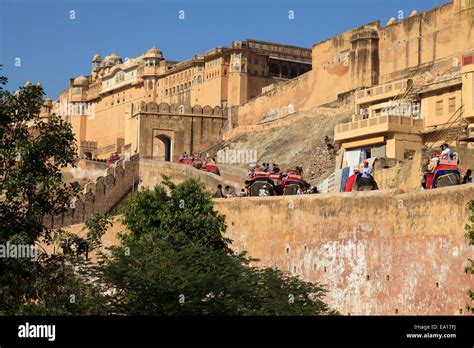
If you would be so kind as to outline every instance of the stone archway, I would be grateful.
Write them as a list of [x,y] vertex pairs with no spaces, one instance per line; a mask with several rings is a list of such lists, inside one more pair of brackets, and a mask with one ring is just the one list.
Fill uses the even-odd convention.
[[153,138],[153,144],[152,155],[153,159],[157,160],[166,161],[171,161],[172,157],[172,142],[171,138],[163,134],[161,134],[154,137]]

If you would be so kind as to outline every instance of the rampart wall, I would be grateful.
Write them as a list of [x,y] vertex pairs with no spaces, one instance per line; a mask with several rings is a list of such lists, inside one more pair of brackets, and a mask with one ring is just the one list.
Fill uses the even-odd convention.
[[[403,14],[404,18],[381,27],[379,20],[355,28],[313,45],[312,54],[312,70],[298,78],[277,86],[269,92],[262,94],[239,107],[237,111],[238,126],[247,126],[257,124],[270,115],[276,118],[288,115],[288,105],[293,104],[296,112],[324,105],[344,105],[345,101],[349,102],[352,91],[431,71],[437,76],[454,67],[460,68],[461,54],[474,51],[474,3],[470,0],[453,0],[453,2],[410,16],[409,12]],[[393,17],[398,17],[399,13],[394,13]]]
[[[310,281],[325,283],[328,290],[326,301],[344,315],[466,315],[467,289],[474,289],[474,279],[463,271],[468,258],[474,258],[474,250],[468,244],[464,229],[468,219],[467,202],[474,197],[474,185],[463,185],[427,191],[405,193],[396,190],[279,197],[220,199],[214,199],[215,209],[226,216],[227,234],[233,241],[233,248],[240,251],[247,250],[250,256],[260,259],[259,265],[279,268]],[[118,217],[103,239],[104,245],[109,246],[117,243],[117,232],[126,230]],[[78,233],[84,225],[75,225],[70,228]]]
[[148,159],[140,159],[140,176],[141,180],[140,187],[151,188],[163,181],[162,174],[168,176],[173,183],[180,183],[187,179],[193,178],[202,182],[208,191],[213,193],[216,191],[217,185],[221,184],[224,188],[227,185],[235,188],[236,192],[240,192],[240,188],[244,186],[244,181],[234,181],[234,176],[229,176],[229,179],[226,179],[225,174],[222,176],[196,169],[189,165]]
[[227,233],[239,250],[247,250],[250,256],[260,259],[260,264],[275,267],[299,276],[307,280],[325,283],[329,291],[327,299],[329,304],[344,314],[427,315],[453,315],[466,313],[465,305],[468,301],[467,290],[474,287],[474,278],[464,273],[468,258],[473,258],[474,250],[468,244],[464,229],[468,217],[467,202],[474,197],[474,184],[419,192],[404,193],[394,190],[363,193],[347,193],[230,200],[216,200],[215,209],[226,215]]
[[87,218],[94,213],[108,213],[129,193],[133,186],[137,184],[139,179],[139,154],[131,156],[129,160],[121,159],[105,170],[105,176],[101,176],[86,185],[82,192],[71,203],[70,209],[65,213],[54,217],[45,217],[44,222],[47,226],[54,228],[85,222]]

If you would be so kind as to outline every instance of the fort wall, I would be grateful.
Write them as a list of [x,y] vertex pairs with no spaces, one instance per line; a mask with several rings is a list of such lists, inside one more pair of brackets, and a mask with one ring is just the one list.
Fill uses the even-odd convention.
[[[286,114],[286,116],[277,117],[275,120],[262,121],[258,124],[237,127],[223,133],[223,140],[227,140],[240,135],[245,134],[253,134],[267,131],[271,129],[287,126],[292,124],[296,121],[306,117],[334,116],[342,111],[340,109],[317,107],[319,108],[310,109],[298,112],[298,111],[291,114]],[[284,107],[283,106],[282,111],[286,112]]]
[[250,256],[260,259],[260,265],[275,267],[311,281],[317,281],[327,284],[328,291],[327,302],[343,314],[364,315],[382,314],[387,315],[454,315],[466,312],[465,305],[468,301],[467,290],[474,287],[474,279],[465,273],[466,260],[474,256],[473,248],[468,245],[464,229],[468,217],[467,202],[474,197],[474,184],[420,192],[401,193],[395,190],[364,193],[347,193],[269,198],[250,198],[242,200],[215,200],[215,208],[226,216],[227,236],[234,240],[234,247],[248,252]]
[[[227,236],[233,240],[233,248],[240,251],[247,250],[250,256],[260,259],[258,265],[275,267],[310,281],[324,283],[329,291],[325,300],[343,315],[466,315],[465,305],[468,301],[466,290],[474,288],[474,279],[463,271],[468,258],[474,258],[474,250],[468,244],[464,229],[468,217],[467,202],[474,197],[474,184],[432,190],[404,193],[398,190],[279,197],[220,199],[214,199],[215,209],[226,216]],[[117,232],[127,230],[120,221],[120,217],[116,217],[114,225],[108,230],[103,239],[104,245],[109,246],[117,243]],[[81,231],[83,225],[70,226],[73,231]]]
[[302,76],[283,84],[275,86],[272,91],[263,94],[238,107],[238,126],[247,126],[257,124],[270,114],[280,117],[288,115],[287,105],[292,103],[297,111],[314,108],[323,105],[343,105],[351,100],[350,95],[355,90],[389,82],[429,71],[436,75],[440,75],[454,67],[460,67],[461,55],[474,50],[474,4],[469,0],[454,0],[452,2],[412,16],[405,14],[405,18],[383,26],[377,21],[347,31],[314,45],[312,51],[312,70]]
[[52,228],[57,228],[83,222],[90,216],[95,213],[110,213],[117,205],[138,182],[139,178],[139,155],[133,155],[129,160],[121,159],[105,170],[105,176],[100,176],[93,181],[87,184],[84,189],[73,202],[66,213],[52,217],[44,217],[44,224]]
[[207,190],[213,193],[216,191],[217,185],[221,184],[224,188],[227,185],[235,188],[236,192],[240,192],[240,188],[244,186],[244,181],[232,181],[235,177],[231,175],[228,179],[224,176],[219,176],[211,173],[196,169],[190,165],[184,164],[159,161],[148,159],[140,159],[140,179],[141,177],[140,187],[151,188],[163,181],[162,174],[168,176],[172,182],[178,184],[188,179],[193,179],[198,180],[203,183]]
[[276,119],[298,111],[304,108],[308,95],[308,90],[314,87],[312,71],[310,71],[294,79],[278,85],[273,89],[257,97],[238,107],[237,116],[237,124],[240,126],[254,125],[266,119]]

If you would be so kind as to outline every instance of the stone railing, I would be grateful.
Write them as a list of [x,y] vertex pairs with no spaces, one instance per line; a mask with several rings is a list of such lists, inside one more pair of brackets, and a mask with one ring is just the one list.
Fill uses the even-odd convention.
[[356,94],[356,103],[360,99],[373,97],[379,95],[392,92],[399,92],[407,88],[408,84],[408,80],[402,80],[394,82],[376,86],[369,88],[357,91]]
[[389,116],[385,115],[366,119],[362,119],[354,122],[340,124],[336,126],[335,131],[335,135],[347,132],[354,131],[361,129],[364,129],[380,125],[397,125],[409,127],[416,127],[420,131],[423,129],[424,123],[423,119],[416,119],[411,117],[403,116]]

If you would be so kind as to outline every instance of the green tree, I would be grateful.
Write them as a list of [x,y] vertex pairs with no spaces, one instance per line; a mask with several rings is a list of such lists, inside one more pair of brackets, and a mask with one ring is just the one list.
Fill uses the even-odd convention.
[[[48,120],[40,117],[40,110],[43,104],[43,90],[41,85],[26,85],[12,94],[4,89],[7,79],[0,76],[0,244],[5,247],[9,245],[26,245],[35,246],[39,252],[37,259],[0,257],[0,314],[16,315],[21,314],[54,314],[89,313],[100,307],[94,302],[97,297],[97,288],[89,284],[75,268],[78,261],[83,263],[87,261],[87,251],[97,246],[96,229],[88,233],[88,239],[72,238],[63,231],[51,229],[42,222],[45,217],[61,214],[69,208],[71,198],[77,194],[79,187],[77,183],[67,184],[62,181],[61,168],[75,164],[76,149],[74,135],[70,125],[55,114]],[[49,253],[42,247],[53,242],[60,243],[63,249],[56,253]],[[91,226],[99,225],[99,230],[102,225],[96,221],[92,221]]]
[[[474,200],[471,200],[468,204],[468,209],[470,213],[468,225],[467,223],[465,227],[466,229],[466,235],[469,240],[469,245],[472,246],[474,245]],[[466,273],[471,274],[469,275],[474,275],[474,259],[468,259],[469,265],[465,269]],[[474,301],[474,291],[470,289],[468,291],[468,295],[471,301]],[[467,309],[473,313],[474,313],[474,308],[471,304],[467,304]]]
[[199,182],[190,179],[176,186],[165,179],[165,185],[139,192],[129,198],[122,210],[129,233],[120,235],[122,245],[110,248],[111,254],[102,265],[102,281],[108,290],[114,290],[110,300],[112,313],[127,314],[192,315],[316,315],[333,313],[322,300],[326,291],[321,285],[309,283],[272,268],[258,268],[250,264],[255,260],[246,257],[245,253],[235,253],[230,249],[231,241],[223,236],[226,228],[224,216],[214,211],[210,196]]

